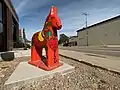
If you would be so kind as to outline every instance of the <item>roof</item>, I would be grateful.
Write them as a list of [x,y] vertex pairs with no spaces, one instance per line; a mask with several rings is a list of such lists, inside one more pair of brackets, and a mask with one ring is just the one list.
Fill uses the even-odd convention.
[[77,36],[70,36],[70,38],[77,38]]
[[108,22],[112,21],[116,19],[120,18],[120,15],[117,16],[106,20],[92,25],[87,27],[88,28],[84,28],[77,30],[77,32],[82,31],[95,26]]

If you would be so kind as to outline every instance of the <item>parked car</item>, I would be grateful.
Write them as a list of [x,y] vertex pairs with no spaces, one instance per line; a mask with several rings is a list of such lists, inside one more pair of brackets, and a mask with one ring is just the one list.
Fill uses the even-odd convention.
[[65,43],[65,44],[62,45],[64,46],[69,46],[69,43]]

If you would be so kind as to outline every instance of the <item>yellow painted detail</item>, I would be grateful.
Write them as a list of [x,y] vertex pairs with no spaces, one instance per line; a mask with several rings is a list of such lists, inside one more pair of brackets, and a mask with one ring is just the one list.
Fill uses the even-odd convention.
[[44,41],[44,37],[43,39],[42,34],[40,31],[38,35],[38,40],[40,41]]

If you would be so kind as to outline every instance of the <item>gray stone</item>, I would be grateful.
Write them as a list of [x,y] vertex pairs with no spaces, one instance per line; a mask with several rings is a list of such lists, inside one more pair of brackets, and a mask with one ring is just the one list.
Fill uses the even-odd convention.
[[1,53],[1,56],[2,60],[7,61],[9,61],[14,60],[15,56],[14,58],[14,52],[3,52],[5,53]]

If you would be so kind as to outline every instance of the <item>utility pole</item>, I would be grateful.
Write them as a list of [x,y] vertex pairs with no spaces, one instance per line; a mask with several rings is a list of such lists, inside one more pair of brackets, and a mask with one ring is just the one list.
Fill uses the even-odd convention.
[[[87,16],[90,15],[86,13],[82,13],[82,15],[85,15],[85,19],[86,27],[87,29]],[[86,30],[86,37],[87,47],[88,45],[88,30]]]
[[85,15],[85,18],[86,22],[85,20],[86,24],[86,29],[87,27],[87,16],[90,14],[84,13],[81,14]]

